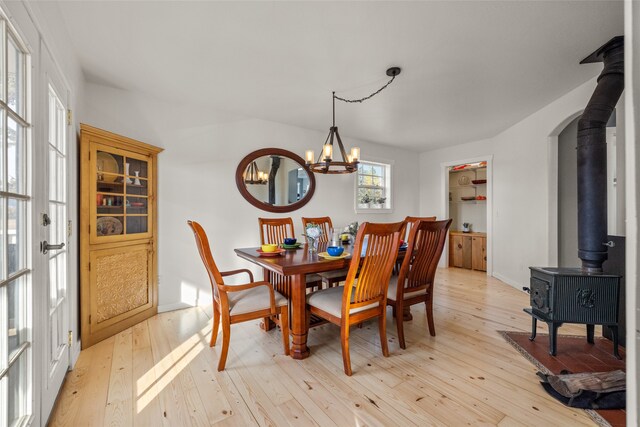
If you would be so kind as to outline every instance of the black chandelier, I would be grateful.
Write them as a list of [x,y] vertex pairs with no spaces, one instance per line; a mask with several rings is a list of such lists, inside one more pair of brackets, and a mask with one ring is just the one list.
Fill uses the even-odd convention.
[[[328,135],[324,143],[320,154],[314,163],[315,156],[313,150],[307,150],[305,154],[306,165],[315,173],[330,174],[343,174],[356,172],[360,157],[360,148],[356,147],[352,148],[349,154],[346,153],[339,133],[338,128],[335,124],[335,103],[336,99],[347,103],[360,103],[371,98],[379,93],[392,83],[396,76],[400,74],[401,70],[399,67],[392,67],[386,70],[386,74],[392,78],[385,85],[373,93],[363,98],[357,99],[347,99],[336,96],[334,91],[332,94],[332,114],[333,121]],[[334,160],[334,141],[336,140],[342,161]]]
[[268,180],[268,176],[267,173],[260,171],[255,161],[250,163],[245,172],[244,179],[245,184],[267,184]]

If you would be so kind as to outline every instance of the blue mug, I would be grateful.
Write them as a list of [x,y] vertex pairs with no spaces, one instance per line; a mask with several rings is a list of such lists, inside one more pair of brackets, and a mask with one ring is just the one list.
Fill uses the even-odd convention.
[[287,245],[294,245],[297,241],[297,239],[295,238],[290,238],[288,237],[284,239],[284,244]]

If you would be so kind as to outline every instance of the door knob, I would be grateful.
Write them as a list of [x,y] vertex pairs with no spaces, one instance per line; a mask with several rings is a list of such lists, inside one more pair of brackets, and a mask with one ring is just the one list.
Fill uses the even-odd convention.
[[46,241],[42,242],[41,242],[40,246],[42,254],[46,254],[51,250],[58,250],[62,249],[65,245],[65,243],[55,244],[50,244]]

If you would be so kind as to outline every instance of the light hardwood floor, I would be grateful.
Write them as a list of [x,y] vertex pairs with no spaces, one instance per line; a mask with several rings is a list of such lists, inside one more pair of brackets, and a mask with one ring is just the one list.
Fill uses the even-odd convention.
[[[263,332],[255,321],[232,326],[230,351],[225,372],[218,373],[216,369],[220,347],[209,348],[211,321],[201,309],[195,308],[160,314],[82,352],[74,370],[69,372],[50,422],[51,426],[128,426],[277,425],[362,426],[457,425],[540,426],[595,425],[583,411],[565,408],[543,392],[535,375],[536,369],[504,341],[498,330],[530,330],[530,319],[521,309],[529,305],[527,295],[480,272],[452,268],[438,270],[434,309],[437,337],[428,335],[424,306],[413,306],[414,320],[405,323],[406,351],[398,347],[395,323],[389,313],[387,326],[390,358],[381,355],[377,323],[366,323],[362,329],[354,328],[350,337],[353,377],[344,376],[338,327],[326,325],[311,330],[309,340],[312,356],[299,362],[283,355],[280,331]],[[583,334],[583,328],[566,325],[559,332]]]

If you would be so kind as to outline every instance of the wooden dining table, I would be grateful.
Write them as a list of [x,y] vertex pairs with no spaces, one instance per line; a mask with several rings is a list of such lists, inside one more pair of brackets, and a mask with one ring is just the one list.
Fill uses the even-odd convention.
[[[288,298],[290,309],[290,330],[292,338],[291,356],[295,359],[306,359],[310,353],[307,343],[307,337],[309,329],[306,319],[306,275],[348,268],[351,261],[351,255],[341,259],[324,259],[317,254],[326,251],[327,243],[319,243],[318,253],[309,253],[305,244],[298,249],[292,250],[286,250],[283,254],[275,256],[261,256],[258,251],[259,247],[233,249],[238,256],[263,268],[265,272],[264,277],[273,284],[274,288]],[[344,245],[345,252],[353,254],[353,245]],[[399,258],[404,257],[405,251],[399,251]],[[269,328],[267,323],[265,329]]]

